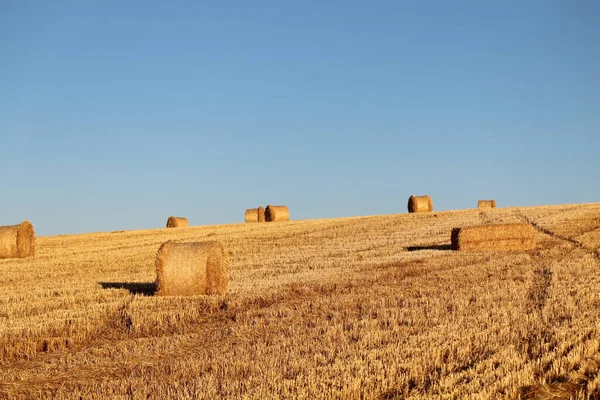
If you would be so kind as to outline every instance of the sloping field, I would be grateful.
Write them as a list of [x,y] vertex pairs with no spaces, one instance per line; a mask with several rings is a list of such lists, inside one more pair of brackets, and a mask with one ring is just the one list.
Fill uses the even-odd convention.
[[[255,224],[228,225],[46,237],[39,237],[36,259],[0,260],[0,398],[248,398],[351,399],[516,398],[600,398],[600,202],[595,204],[460,211]],[[184,241],[220,240],[230,254],[230,292],[224,296],[198,297],[152,297],[155,255],[160,244],[170,239]],[[450,250],[451,228],[490,223],[525,222],[535,224],[538,244],[535,251],[515,253],[463,253]]]

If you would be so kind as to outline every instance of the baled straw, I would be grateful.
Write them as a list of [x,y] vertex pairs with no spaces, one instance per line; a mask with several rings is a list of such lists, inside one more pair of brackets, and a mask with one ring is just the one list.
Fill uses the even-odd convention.
[[2,226],[0,228],[0,258],[23,258],[35,256],[36,239],[33,225],[28,221],[23,221],[20,225]]
[[521,251],[530,250],[535,247],[536,239],[536,233],[535,229],[531,224],[523,223],[515,223],[511,224],[484,225],[461,228],[454,228],[451,235],[452,248],[455,250],[466,251]]
[[178,243],[170,241],[162,244],[158,251],[155,264],[157,276],[156,281],[157,295],[191,295],[222,294],[227,291],[229,278],[228,258],[222,244],[215,241]]
[[267,205],[265,212],[265,219],[267,222],[284,221],[289,221],[289,210],[287,206],[277,206]]
[[265,222],[266,220],[265,213],[265,209],[261,206],[260,205],[257,209],[258,213],[258,222]]
[[183,217],[178,217],[170,216],[167,221],[167,223],[166,227],[169,228],[185,227],[189,227],[189,223],[187,218]]
[[245,221],[246,223],[250,223],[259,222],[259,213],[257,208],[252,208],[254,209],[247,209],[245,212]]
[[483,209],[490,208],[496,208],[496,201],[494,200],[478,200],[478,208],[485,208]]
[[425,195],[423,196],[410,196],[408,202],[408,209],[409,213],[429,212],[433,211],[433,203],[430,195]]

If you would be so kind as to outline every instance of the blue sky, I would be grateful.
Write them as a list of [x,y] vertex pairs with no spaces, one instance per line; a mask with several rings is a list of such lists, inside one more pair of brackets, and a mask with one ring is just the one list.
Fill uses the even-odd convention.
[[0,226],[31,219],[39,235],[163,227],[169,214],[187,216],[193,225],[243,222],[244,209],[269,204],[288,204],[293,219],[404,213],[409,195],[431,194],[437,211],[475,207],[478,199],[495,198],[501,207],[600,201],[600,3],[595,1],[308,1],[204,2],[182,1],[36,1],[0,0],[0,169],[1,173]]

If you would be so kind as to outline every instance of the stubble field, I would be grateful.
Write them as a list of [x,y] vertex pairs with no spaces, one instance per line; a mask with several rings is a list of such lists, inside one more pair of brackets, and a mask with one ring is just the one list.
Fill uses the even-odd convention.
[[[198,398],[391,399],[600,398],[600,203],[574,205],[458,211],[270,223],[226,225],[43,237],[37,239],[37,256],[32,259],[0,260],[0,398]],[[230,290],[225,296],[153,297],[154,261],[159,245],[168,240],[187,241],[218,240],[224,244],[230,258]],[[536,227],[538,244],[534,251],[511,253],[463,253],[450,250],[450,233],[453,227],[527,221]]]

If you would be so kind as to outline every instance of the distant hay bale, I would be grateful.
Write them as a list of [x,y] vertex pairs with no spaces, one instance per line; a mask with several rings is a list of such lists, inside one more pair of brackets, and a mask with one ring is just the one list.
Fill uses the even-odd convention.
[[409,213],[429,212],[433,211],[433,203],[431,198],[428,194],[423,196],[410,196],[408,202],[408,209]]
[[262,206],[260,207],[251,209],[247,209],[245,212],[245,222],[248,223],[261,222],[265,222],[265,210]]
[[268,205],[265,210],[265,219],[267,222],[284,221],[289,221],[289,210],[287,206],[276,206]]
[[522,251],[534,249],[536,242],[536,233],[535,229],[532,225],[524,223],[514,223],[512,224],[504,224],[476,226],[461,228],[453,228],[451,236],[452,249],[456,250],[465,251]]
[[254,208],[252,209],[247,209],[245,212],[245,222],[248,223],[252,223],[259,222],[259,213],[258,208]]
[[191,295],[222,294],[227,292],[229,277],[228,259],[222,243],[214,241],[179,243],[170,241],[162,244],[158,251],[155,264],[157,276],[156,281],[156,295]]
[[0,259],[5,258],[22,258],[31,257],[35,255],[36,238],[33,226],[29,221],[23,221],[20,225],[2,226],[0,228]]
[[167,223],[166,227],[169,228],[185,227],[189,227],[189,223],[187,218],[170,216],[167,221]]
[[496,208],[496,201],[494,200],[478,200],[478,208]]

